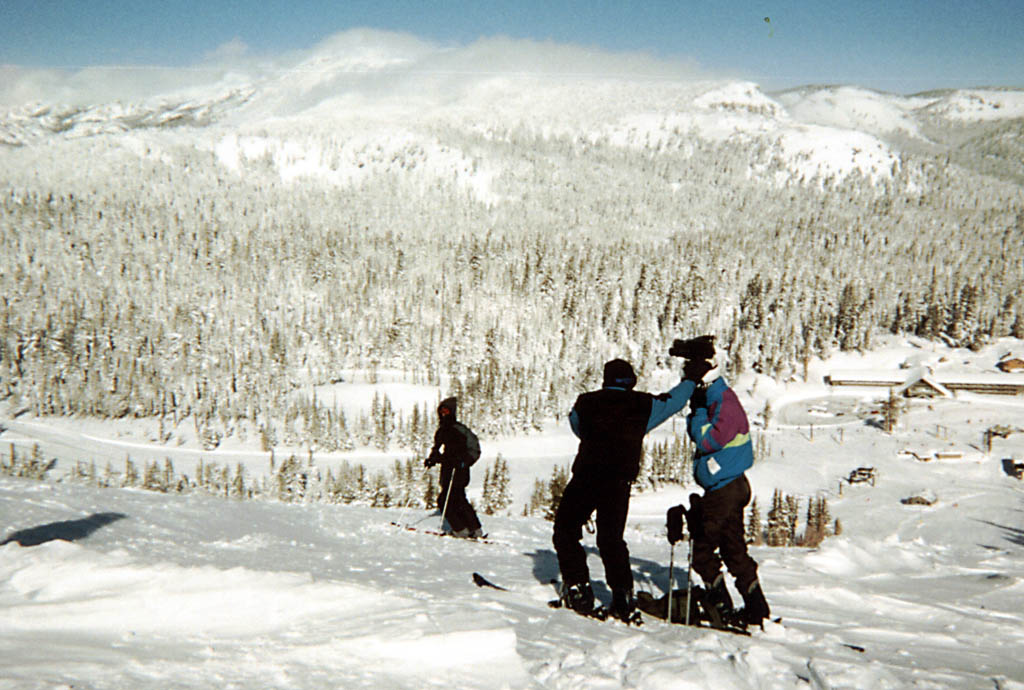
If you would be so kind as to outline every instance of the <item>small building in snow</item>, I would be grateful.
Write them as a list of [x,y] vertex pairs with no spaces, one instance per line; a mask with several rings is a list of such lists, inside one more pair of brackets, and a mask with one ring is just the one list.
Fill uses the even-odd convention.
[[826,385],[837,387],[894,388],[899,393],[908,397],[948,397],[962,391],[985,394],[1024,395],[1024,373],[971,373],[967,374],[939,373],[938,374],[922,367],[908,370],[835,370],[825,377]]

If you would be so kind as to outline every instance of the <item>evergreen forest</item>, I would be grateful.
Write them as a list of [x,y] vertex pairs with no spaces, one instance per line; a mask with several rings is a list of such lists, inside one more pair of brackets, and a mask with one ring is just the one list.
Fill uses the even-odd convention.
[[[807,362],[836,350],[867,350],[878,332],[914,334],[972,348],[1000,336],[1024,337],[1024,189],[1014,176],[994,176],[932,153],[904,153],[880,174],[790,179],[778,153],[745,137],[713,142],[683,133],[630,147],[603,138],[514,127],[481,131],[437,125],[424,135],[470,175],[486,176],[489,194],[478,194],[459,172],[443,173],[416,142],[387,147],[368,143],[362,151],[368,173],[343,185],[309,176],[283,180],[271,155],[243,158],[237,171],[224,168],[203,131],[184,128],[66,139],[0,150],[0,397],[36,414],[158,418],[170,425],[189,420],[211,448],[245,424],[262,430],[269,447],[290,437],[312,448],[336,448],[390,433],[388,413],[358,423],[319,402],[310,387],[343,380],[345,371],[399,370],[460,397],[460,415],[481,433],[521,433],[568,412],[576,395],[599,384],[602,362],[617,356],[630,359],[644,380],[660,369],[679,366],[665,354],[672,339],[712,332],[729,352],[730,374],[751,370],[777,377],[805,375]],[[331,152],[345,145],[343,134],[311,134],[326,166],[343,165]],[[421,448],[433,422],[423,415],[396,444]]]

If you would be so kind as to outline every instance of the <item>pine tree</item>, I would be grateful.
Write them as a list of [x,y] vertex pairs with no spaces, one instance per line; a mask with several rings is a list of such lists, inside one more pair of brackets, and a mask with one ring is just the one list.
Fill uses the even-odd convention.
[[307,476],[300,463],[295,456],[291,454],[280,466],[276,475],[276,498],[283,502],[301,502],[306,496]]
[[165,458],[162,479],[163,484],[166,488],[166,490],[177,489],[177,485],[175,472],[171,458]]
[[484,475],[482,495],[483,501],[483,505],[482,509],[485,514],[489,515],[493,515],[493,502],[491,480],[491,469],[486,467]]
[[495,464],[495,468],[492,478],[494,501],[496,512],[505,511],[512,503],[511,480],[510,473],[507,461],[499,454],[496,459]]
[[549,499],[549,491],[547,483],[540,478],[536,478],[534,484],[529,501],[524,508],[524,516],[531,516],[546,505]]
[[125,472],[122,486],[127,487],[135,487],[139,482],[138,472],[135,465],[129,456],[125,461]]
[[827,522],[823,521],[823,510],[822,499],[815,499],[811,498],[808,502],[805,531],[802,541],[802,545],[807,547],[814,548],[820,545],[825,536],[827,528]]
[[556,466],[553,470],[552,475],[547,484],[548,493],[547,498],[544,517],[550,521],[554,521],[565,488],[569,480],[569,472],[568,468]]
[[885,428],[888,433],[892,433],[898,423],[900,415],[902,411],[902,402],[895,392],[895,388],[890,387],[888,397],[881,405]]
[[756,497],[751,501],[749,518],[747,523],[745,536],[747,543],[760,546],[764,542],[760,512]]
[[784,511],[784,506],[781,492],[777,489],[774,490],[772,501],[772,506],[768,513],[766,542],[768,546],[778,547],[785,546],[787,541],[786,534],[788,525]]
[[243,466],[241,462],[237,463],[234,477],[231,482],[231,496],[238,499],[242,499],[246,497],[245,475]]
[[423,473],[423,481],[422,494],[424,504],[428,509],[436,505],[438,497],[438,488],[432,472],[428,471]]
[[159,467],[154,460],[145,466],[142,484],[142,488],[152,491],[159,491],[166,492],[166,488],[163,484]]
[[99,480],[99,485],[103,488],[112,488],[119,485],[119,480],[118,475],[111,462],[108,461],[105,468],[102,480]]
[[796,544],[797,536],[797,528],[799,512],[799,502],[797,498],[792,496],[785,496],[785,510],[787,521],[787,533],[786,546],[792,546]]

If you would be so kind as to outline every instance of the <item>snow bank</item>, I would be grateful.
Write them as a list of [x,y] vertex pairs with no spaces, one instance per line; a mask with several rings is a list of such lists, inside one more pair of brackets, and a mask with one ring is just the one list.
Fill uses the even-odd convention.
[[[117,672],[108,678],[94,670],[84,672],[98,678],[97,687],[119,687],[116,677],[143,663],[149,682],[161,678],[185,687],[193,685],[186,665],[205,669],[205,682],[196,677],[198,688],[235,683],[250,685],[265,674],[270,684],[276,672],[299,686],[321,686],[304,668],[370,686],[384,676],[395,687],[419,687],[423,675],[456,678],[471,687],[499,687],[524,683],[524,671],[516,650],[516,632],[493,617],[430,616],[420,601],[352,584],[316,581],[309,574],[209,566],[184,567],[170,563],[146,565],[118,550],[104,554],[60,539],[29,548],[10,543],[0,548],[0,657],[0,688],[25,686],[21,682],[72,678],[82,673],[80,659],[107,660]],[[38,655],[30,650],[42,646],[51,660],[48,671],[39,676]]]

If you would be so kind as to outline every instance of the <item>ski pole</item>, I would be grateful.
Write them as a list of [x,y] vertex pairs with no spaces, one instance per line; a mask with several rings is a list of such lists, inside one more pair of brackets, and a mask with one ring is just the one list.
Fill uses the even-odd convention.
[[693,553],[692,534],[688,542],[688,559],[687,582],[687,599],[686,624],[689,625],[691,616],[692,582],[692,569]]
[[446,518],[446,512],[452,489],[455,473],[455,469],[453,467],[448,488],[446,493],[444,506],[442,512],[440,526],[440,531],[444,532],[444,525]]
[[667,608],[666,621],[671,624],[672,620],[672,607],[674,583],[674,558],[675,542],[671,543],[669,572],[668,579],[668,587]]

